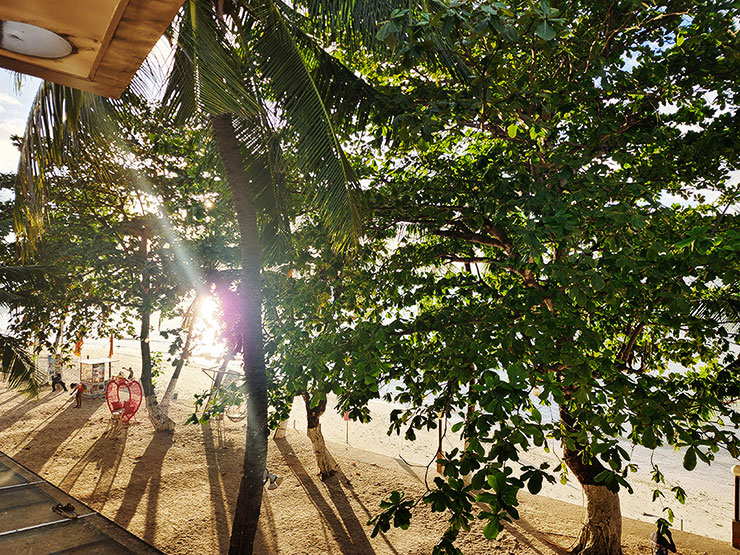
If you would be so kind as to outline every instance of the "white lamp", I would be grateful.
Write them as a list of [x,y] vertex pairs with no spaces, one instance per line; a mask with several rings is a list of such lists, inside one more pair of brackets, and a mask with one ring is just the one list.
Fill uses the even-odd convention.
[[67,40],[53,32],[37,26],[20,22],[0,20],[0,48],[16,53],[35,57],[51,59],[59,58],[69,55],[73,50],[72,46]]

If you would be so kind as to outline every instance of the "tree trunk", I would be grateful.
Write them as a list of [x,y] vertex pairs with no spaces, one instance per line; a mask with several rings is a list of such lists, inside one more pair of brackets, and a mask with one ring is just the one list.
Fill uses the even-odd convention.
[[321,431],[320,418],[325,411],[327,403],[325,399],[321,400],[316,407],[311,408],[311,398],[307,393],[303,393],[303,398],[305,403],[307,414],[307,435],[311,440],[319,469],[319,473],[322,480],[329,478],[336,472],[338,465],[326,448],[325,442]]
[[151,303],[150,298],[150,282],[149,271],[147,267],[148,259],[148,233],[146,229],[142,230],[140,250],[142,267],[141,281],[142,289],[141,323],[140,343],[142,364],[141,382],[149,418],[156,432],[173,432],[176,424],[159,407],[154,390],[151,373],[150,332]]
[[161,409],[167,414],[169,409],[169,404],[173,395],[182,369],[191,356],[191,344],[197,313],[195,309],[199,300],[197,295],[183,320],[183,326],[187,326],[186,339],[184,345],[174,371],[167,388],[163,396],[160,405]]
[[273,435],[273,439],[283,439],[286,437],[288,428],[287,429],[288,421],[283,419],[279,424]]
[[212,403],[215,395],[215,391],[220,387],[223,381],[224,372],[227,370],[229,364],[234,357],[238,351],[239,347],[238,345],[235,347],[229,349],[223,360],[218,373],[217,373],[213,383],[206,406]]
[[[475,410],[475,405],[473,402],[469,402],[467,406],[466,413],[466,419],[468,422],[472,421]],[[472,472],[463,476],[463,483],[467,486],[471,484],[472,480]],[[468,382],[468,388],[469,396],[472,389],[476,382],[475,378],[471,378]],[[464,443],[464,448],[467,452],[469,445],[469,440],[466,436]],[[471,366],[474,372],[476,371],[475,364],[471,362]],[[469,263],[466,263],[469,273],[470,271]]]
[[60,320],[59,326],[55,340],[52,349],[52,354],[56,356],[60,353],[60,349],[62,340],[64,334],[66,321],[66,316],[62,316]]
[[[584,446],[576,442],[570,446],[563,437],[563,457],[568,467],[577,478],[583,489],[587,505],[587,513],[585,521],[576,543],[570,552],[580,555],[622,555],[621,534],[622,522],[619,497],[617,493],[610,492],[604,485],[596,484],[595,477],[605,469],[595,457],[585,462],[582,456]],[[559,410],[562,425],[572,439],[578,430],[578,425],[568,410],[561,406]]]
[[263,482],[267,453],[267,388],[263,345],[261,307],[261,254],[252,187],[244,168],[238,143],[233,126],[231,114],[211,115],[212,129],[229,185],[239,227],[242,262],[240,291],[241,315],[240,325],[246,392],[248,396],[246,442],[242,475],[236,505],[229,550],[230,555],[251,554],[258,525],[263,491]]

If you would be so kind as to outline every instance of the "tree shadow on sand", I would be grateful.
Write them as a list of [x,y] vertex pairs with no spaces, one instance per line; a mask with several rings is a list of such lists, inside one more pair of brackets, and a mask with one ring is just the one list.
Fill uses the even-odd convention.
[[101,399],[87,399],[83,404],[81,408],[77,410],[71,402],[66,408],[54,414],[52,418],[46,420],[46,425],[42,428],[29,435],[30,441],[18,451],[15,457],[20,463],[24,464],[36,472],[54,456],[61,445],[67,440],[76,434],[89,420],[90,416],[96,412],[103,402]]
[[153,542],[157,526],[157,509],[161,484],[161,475],[162,465],[166,455],[173,444],[173,433],[155,433],[141,458],[139,458],[129,481],[124,487],[125,493],[118,510],[113,520],[125,528],[130,524],[134,516],[138,513],[142,498],[146,495],[144,516],[145,530],[142,536],[148,542]]
[[[222,439],[219,429],[214,430],[210,424],[202,424],[201,429],[205,450],[206,461],[211,497],[212,521],[215,525],[215,531],[219,549],[219,553],[227,553],[230,539],[229,517],[236,501],[228,499],[227,493],[228,489],[223,479],[223,472],[222,457],[217,448],[217,442],[221,447]],[[229,451],[223,456],[234,456],[233,451]],[[215,441],[213,435],[217,436]]]
[[272,505],[268,496],[264,495],[262,499],[260,518],[260,522],[255,539],[255,553],[262,554],[273,554],[278,552],[277,531]]
[[65,491],[70,491],[83,473],[90,465],[94,465],[96,475],[94,488],[86,503],[98,511],[102,511],[107,501],[117,475],[127,438],[128,429],[123,429],[116,437],[106,434],[97,439],[67,473],[58,486]]
[[293,451],[287,439],[275,439],[274,442],[280,451],[285,462],[289,467],[318,511],[320,516],[331,530],[342,553],[348,555],[374,554],[375,552],[367,536],[365,528],[357,517],[342,486],[342,481],[349,483],[340,473],[324,482],[331,500],[331,505],[326,499]]
[[[41,402],[49,400],[58,394],[50,391],[35,398],[28,397],[18,405],[11,409],[0,414],[0,426],[5,429],[10,427],[20,420],[30,411],[41,406]],[[23,395],[24,394],[16,394],[9,398],[2,400],[2,404],[5,405]]]
[[[517,545],[521,544],[525,545],[537,555],[550,555],[554,553],[557,555],[568,555],[570,551],[554,543],[548,536],[548,534],[533,526],[525,518],[520,518],[505,524],[503,530],[510,535],[517,541]],[[483,510],[488,511],[490,507],[477,501],[476,505]],[[545,548],[547,551],[541,551],[540,546]]]
[[[540,530],[533,526],[525,519],[520,518],[512,523],[506,525],[504,529],[522,543],[530,547],[535,553],[545,555],[545,553],[537,548],[533,543],[533,539],[538,540],[541,545],[546,546],[548,553],[555,553],[558,555],[568,555],[571,551],[556,544],[549,538],[547,533]],[[572,540],[575,541],[575,536]]]

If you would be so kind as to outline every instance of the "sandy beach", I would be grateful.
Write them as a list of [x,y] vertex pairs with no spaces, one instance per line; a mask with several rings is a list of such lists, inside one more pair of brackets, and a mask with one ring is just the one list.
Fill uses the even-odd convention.
[[[178,425],[175,436],[154,436],[143,408],[136,424],[112,437],[106,434],[110,413],[102,400],[86,400],[82,411],[74,411],[68,394],[51,393],[46,387],[37,401],[3,389],[0,393],[0,449],[87,504],[168,553],[220,553],[226,546],[243,450],[243,423],[226,422],[211,427],[182,425],[193,409],[193,395],[208,388],[209,381],[196,362],[184,368],[171,413]],[[319,480],[309,440],[305,436],[305,411],[302,403],[295,403],[286,440],[270,441],[269,468],[286,478],[278,490],[266,492],[259,541],[260,553],[430,553],[435,541],[444,530],[444,517],[421,507],[408,531],[392,530],[386,535],[371,539],[367,520],[377,512],[381,499],[394,489],[404,489],[412,496],[424,495],[423,468],[433,457],[437,442],[437,430],[421,433],[414,443],[386,433],[391,406],[381,402],[372,403],[373,422],[366,424],[350,422],[348,435],[342,416],[330,410],[322,418],[322,428],[329,447],[342,468],[338,476],[324,483]],[[732,512],[732,478],[729,468],[735,462],[723,455],[712,467],[700,466],[691,474],[681,468],[681,454],[659,449],[652,456],[667,477],[667,503],[676,513],[675,529],[687,532],[676,536],[679,553],[734,553],[729,543]],[[546,486],[540,496],[522,495],[522,520],[507,527],[506,532],[493,543],[484,539],[479,525],[459,540],[465,553],[560,553],[572,543],[584,513],[582,495],[576,482]],[[632,455],[640,470],[631,478],[636,493],[621,492],[625,553],[649,553],[648,537],[656,515],[661,514],[661,502],[651,503],[650,451],[635,449]],[[139,371],[139,354],[134,341],[116,342],[114,371],[128,365]],[[86,343],[81,357],[108,356],[107,340]],[[688,492],[686,506],[671,499],[669,489],[676,482]],[[557,459],[555,453],[527,452],[528,462]],[[158,388],[164,390],[169,379],[168,373],[158,378]],[[66,382],[76,381],[74,371],[65,370]],[[458,445],[448,434],[445,449]]]

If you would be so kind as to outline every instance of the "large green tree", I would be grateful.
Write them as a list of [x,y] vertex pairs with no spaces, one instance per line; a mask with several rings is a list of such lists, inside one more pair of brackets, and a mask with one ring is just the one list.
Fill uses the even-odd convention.
[[[5,238],[0,245],[0,308],[22,313],[25,306],[34,304],[38,297],[37,292],[48,284],[48,267],[31,266],[22,264],[19,253],[8,239],[12,231],[12,206],[10,202],[0,204],[0,232]],[[36,371],[36,367],[30,346],[31,338],[20,336],[13,332],[7,334],[5,329],[0,335],[0,375],[10,387],[20,389],[32,395],[36,395],[43,379]],[[10,193],[15,176],[8,174],[0,174],[0,192]]]
[[[619,554],[621,526],[618,489],[629,486],[629,454],[617,442],[620,435],[651,448],[666,442],[683,449],[685,467],[692,470],[698,459],[709,461],[720,444],[737,454],[738,438],[714,419],[719,414],[737,427],[740,417],[728,402],[738,394],[738,382],[727,368],[734,336],[715,318],[696,309],[737,282],[738,221],[727,207],[736,201],[738,70],[737,6],[731,2],[600,3],[543,1],[539,3],[456,4],[398,11],[377,33],[393,47],[399,63],[389,66],[355,51],[346,53],[347,64],[354,65],[392,101],[378,115],[377,144],[394,137],[393,149],[358,151],[368,165],[375,236],[393,254],[367,261],[365,283],[369,290],[357,298],[369,308],[352,316],[376,325],[375,333],[356,323],[347,326],[386,345],[374,372],[405,384],[394,400],[414,406],[396,413],[397,429],[435,425],[437,411],[464,419],[458,426],[468,446],[447,456],[444,479],[425,498],[435,510],[451,511],[450,528],[439,548],[454,552],[453,539],[473,516],[474,498],[488,504],[486,534],[495,537],[503,520],[516,517],[516,492],[525,485],[538,492],[547,469],[513,465],[525,449],[552,439],[560,443],[564,463],[558,470],[576,477],[587,496],[587,517],[574,552]],[[405,521],[412,502],[395,495],[377,522],[378,530]],[[539,403],[556,404],[560,416],[553,424],[542,419]],[[452,56],[455,63],[440,63],[441,51]]]

